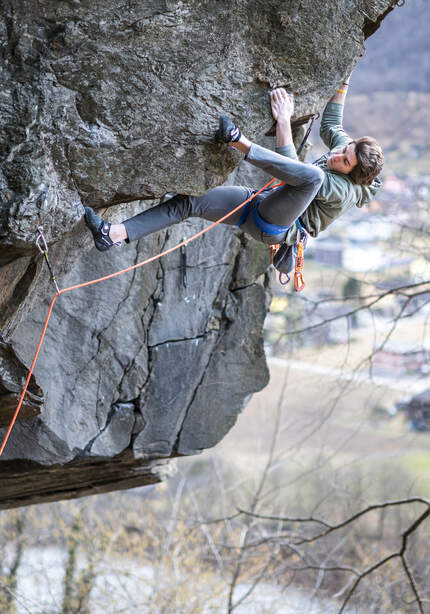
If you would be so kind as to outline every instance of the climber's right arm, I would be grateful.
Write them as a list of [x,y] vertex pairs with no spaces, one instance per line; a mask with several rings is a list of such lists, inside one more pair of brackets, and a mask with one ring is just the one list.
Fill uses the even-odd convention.
[[271,102],[272,114],[276,122],[276,144],[275,151],[280,154],[290,158],[297,159],[296,151],[294,145],[291,127],[291,116],[294,110],[294,103],[292,95],[288,94],[283,88],[277,88],[271,91]]

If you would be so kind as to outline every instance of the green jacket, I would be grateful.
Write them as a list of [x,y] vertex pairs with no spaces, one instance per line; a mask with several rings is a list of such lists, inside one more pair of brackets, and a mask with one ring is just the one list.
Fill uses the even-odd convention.
[[[337,149],[352,141],[343,128],[343,104],[329,102],[324,111],[321,122],[320,135],[324,143],[330,150],[313,163],[321,168],[325,173],[324,181],[315,198],[300,217],[301,221],[312,237],[315,237],[337,218],[349,209],[355,206],[360,207],[369,203],[382,185],[380,178],[376,178],[370,186],[355,184],[349,176],[338,172],[329,170],[327,166],[327,159],[333,150]],[[297,158],[294,146],[288,145],[276,148],[277,153],[291,157]],[[293,225],[288,232],[285,239],[288,244],[292,244],[296,241],[297,226]]]

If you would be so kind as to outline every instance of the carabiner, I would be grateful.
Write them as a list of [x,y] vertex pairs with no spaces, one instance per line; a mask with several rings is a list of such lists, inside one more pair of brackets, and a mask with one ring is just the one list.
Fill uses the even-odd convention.
[[[37,229],[39,233],[39,237],[36,240],[36,245],[40,252],[44,257],[50,273],[51,275],[51,280],[54,284],[57,292],[59,295],[60,291],[58,286],[54,272],[49,261],[48,252],[48,247],[43,231],[43,227],[39,226]],[[43,243],[43,247],[41,246],[41,242]]]
[[296,271],[294,275],[294,285],[296,292],[300,292],[304,289],[306,284],[305,284],[302,273],[300,271]]
[[[36,241],[36,245],[38,248],[41,254],[44,255],[48,250],[48,246],[45,237],[43,233],[43,227],[39,226],[37,229],[39,233],[39,236]],[[43,249],[39,242],[42,241],[43,243]]]
[[[290,281],[290,277],[288,273],[279,272],[279,283],[283,285],[285,285],[289,283]],[[286,276],[286,280],[284,282],[283,277],[284,276]]]

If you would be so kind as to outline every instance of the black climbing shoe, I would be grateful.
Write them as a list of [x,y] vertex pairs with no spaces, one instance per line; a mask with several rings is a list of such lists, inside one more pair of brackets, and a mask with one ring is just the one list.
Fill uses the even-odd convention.
[[91,207],[85,205],[85,214],[84,218],[87,226],[92,233],[95,245],[96,248],[100,251],[106,251],[114,245],[118,246],[122,243],[116,243],[111,240],[109,236],[109,232],[111,226],[110,222],[104,220],[97,215]]
[[172,193],[167,193],[160,198],[159,203],[159,204],[163,204],[169,200],[170,200],[176,196],[177,196],[180,194],[171,192]]
[[219,125],[218,129],[215,134],[215,140],[220,143],[236,142],[240,139],[241,135],[241,131],[233,122],[229,116],[225,115],[221,115],[219,119]]

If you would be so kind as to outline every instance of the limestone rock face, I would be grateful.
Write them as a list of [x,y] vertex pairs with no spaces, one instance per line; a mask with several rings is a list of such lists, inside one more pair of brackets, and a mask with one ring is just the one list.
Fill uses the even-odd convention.
[[[272,86],[284,85],[296,94],[296,119],[321,109],[340,80],[350,71],[364,50],[363,41],[395,5],[395,0],[257,0],[209,1],[131,0],[2,0],[0,12],[0,426],[7,426],[29,368],[53,291],[43,259],[34,244],[41,224],[49,245],[50,259],[62,288],[134,264],[193,233],[203,222],[188,222],[106,255],[94,251],[82,221],[83,203],[90,203],[113,221],[130,216],[167,192],[198,193],[224,182],[241,157],[211,140],[220,113],[229,111],[252,138],[260,138],[272,125],[267,96]],[[0,461],[1,505],[8,506],[151,483],[167,470],[159,459],[194,453],[217,443],[231,427],[248,396],[268,382],[261,335],[267,298],[263,280],[268,261],[266,249],[231,228],[219,227],[186,248],[186,288],[183,282],[182,256],[179,252],[121,277],[61,296],[56,302],[45,342],[20,416]]]

